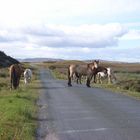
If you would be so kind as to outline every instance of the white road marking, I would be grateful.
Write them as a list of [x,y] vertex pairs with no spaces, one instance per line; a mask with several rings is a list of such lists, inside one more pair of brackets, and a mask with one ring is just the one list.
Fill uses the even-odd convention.
[[73,114],[77,113],[75,114],[80,113],[90,113],[90,111],[83,110],[79,111],[75,110],[77,111],[72,111],[74,110],[70,111],[64,111],[60,113],[64,114],[75,113]]
[[71,121],[84,120],[88,120],[99,119],[96,117],[84,117],[82,118],[76,118],[64,119],[64,121]]
[[93,129],[79,130],[68,130],[60,132],[57,133],[62,134],[68,133],[66,134],[74,133],[78,133],[87,132],[100,131],[104,131],[108,129],[109,128],[96,128],[98,129]]

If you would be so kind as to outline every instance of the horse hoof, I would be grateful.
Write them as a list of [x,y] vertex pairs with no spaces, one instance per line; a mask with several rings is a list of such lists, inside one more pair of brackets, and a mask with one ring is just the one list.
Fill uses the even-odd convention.
[[92,86],[88,85],[86,86],[90,88]]
[[71,85],[73,84],[68,84],[69,87],[73,86]]

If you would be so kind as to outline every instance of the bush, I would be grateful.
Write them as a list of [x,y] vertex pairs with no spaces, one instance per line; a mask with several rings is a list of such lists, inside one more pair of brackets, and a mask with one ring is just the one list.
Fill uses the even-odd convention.
[[140,92],[140,80],[128,80],[126,81],[122,81],[117,84],[122,88],[122,89],[134,91]]
[[53,70],[56,69],[56,66],[52,65],[53,66],[49,66],[49,69]]
[[0,77],[6,78],[7,76],[7,74],[5,73],[0,73]]

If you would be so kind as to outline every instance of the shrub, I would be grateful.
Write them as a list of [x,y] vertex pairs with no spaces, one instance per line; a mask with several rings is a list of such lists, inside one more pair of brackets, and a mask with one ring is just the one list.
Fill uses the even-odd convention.
[[56,69],[56,66],[51,65],[50,67],[49,65],[49,69],[53,70]]

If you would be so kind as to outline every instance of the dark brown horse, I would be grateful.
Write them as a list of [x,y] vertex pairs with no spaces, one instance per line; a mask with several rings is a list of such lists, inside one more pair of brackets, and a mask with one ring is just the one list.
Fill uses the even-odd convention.
[[17,89],[18,88],[21,76],[21,75],[23,72],[23,66],[22,68],[21,64],[14,64],[12,65],[11,65],[9,69],[10,77],[10,82],[11,86],[10,84],[11,90],[12,88]]
[[93,76],[94,74],[94,83],[96,83],[96,76],[98,72],[105,72],[103,73],[107,74],[107,68],[102,66],[97,66],[99,67],[95,70]]
[[[102,73],[107,74],[107,68],[106,68],[102,66],[98,66],[95,70],[94,68],[93,74],[94,78],[94,83],[96,83],[96,75],[100,72],[104,72]],[[77,84],[80,83],[81,85],[81,80],[82,76],[86,76],[84,75],[82,75],[78,74],[80,75],[75,75],[77,79]]]
[[91,63],[83,65],[75,65],[73,64],[68,67],[68,86],[72,86],[71,81],[72,78],[75,73],[76,77],[81,77],[82,75],[87,76],[87,84],[86,82],[87,87],[90,87],[90,82],[95,72],[94,72],[98,67],[99,61],[96,60]]

